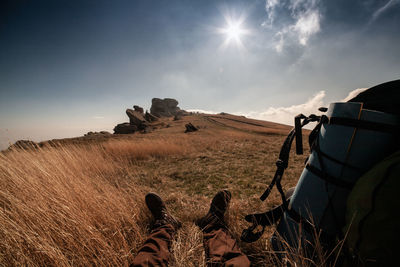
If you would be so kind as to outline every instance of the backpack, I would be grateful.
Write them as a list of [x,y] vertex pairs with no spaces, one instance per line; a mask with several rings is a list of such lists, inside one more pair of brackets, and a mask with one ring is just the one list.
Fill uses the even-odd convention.
[[[399,150],[383,160],[358,179],[347,200],[346,215],[346,225],[343,232],[347,233],[346,243],[352,255],[356,255],[355,261],[364,266],[393,266],[397,262],[400,245],[400,213],[399,215],[400,207],[399,191],[400,185],[400,150]],[[348,262],[348,265],[354,265],[354,263]]]
[[[398,106],[400,99],[400,80],[395,80],[371,88],[358,95],[346,103],[333,103],[327,108],[321,108],[320,112],[328,112],[322,116],[311,115],[307,117],[301,114],[295,117],[295,126],[285,140],[280,152],[275,175],[260,199],[264,202],[275,185],[282,197],[282,205],[266,212],[246,215],[245,220],[253,224],[242,232],[242,241],[253,242],[260,238],[266,226],[277,224],[276,234],[271,239],[272,248],[278,252],[306,245],[305,251],[314,256],[314,248],[317,242],[328,252],[338,249],[338,241],[345,240],[344,225],[352,226],[348,233],[351,237],[347,245],[351,253],[347,253],[347,246],[343,248],[345,261],[354,253],[359,256],[363,263],[378,262],[388,263],[394,258],[382,252],[383,257],[364,255],[365,247],[372,243],[394,254],[395,241],[399,240],[394,228],[386,227],[388,235],[378,233],[383,229],[376,226],[370,227],[365,218],[361,219],[353,225],[346,221],[346,206],[351,218],[359,207],[346,202],[351,192],[366,191],[359,188],[357,183],[359,178],[367,174],[372,166],[376,165],[389,155],[400,149],[400,110]],[[304,170],[291,197],[285,194],[281,184],[283,174],[288,165],[289,154],[292,143],[296,138],[296,153],[301,154],[303,150],[301,128],[310,122],[317,121],[317,125],[309,135],[309,142],[311,153]],[[372,197],[374,200],[367,218],[378,218],[373,215],[390,210],[393,215],[385,223],[393,223],[393,216],[397,216],[398,204],[394,194],[382,193],[386,197],[392,199],[389,204],[384,200],[375,201],[379,186],[374,186]],[[371,231],[382,237],[380,241],[388,246],[382,246],[377,240],[367,241]],[[395,191],[395,184],[382,187]],[[352,231],[358,232],[360,237],[355,237]],[[368,196],[358,200],[362,203]],[[392,239],[386,243],[387,235]],[[257,232],[258,226],[262,226],[261,230]],[[397,219],[394,224],[400,225]],[[385,225],[382,221],[376,223]],[[399,173],[398,166],[395,171]],[[392,173],[390,177],[397,175]]]

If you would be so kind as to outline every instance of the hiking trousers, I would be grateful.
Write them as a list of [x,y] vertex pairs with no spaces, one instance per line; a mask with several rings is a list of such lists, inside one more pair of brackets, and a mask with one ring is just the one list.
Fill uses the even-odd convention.
[[[203,240],[206,256],[206,262],[209,267],[225,266],[234,267],[245,267],[250,266],[250,262],[246,255],[241,252],[236,241],[225,228],[209,228],[203,231]],[[170,249],[175,231],[172,225],[168,224],[153,230],[143,245],[139,250],[137,255],[134,259],[132,266],[137,267],[168,266],[170,255]]]

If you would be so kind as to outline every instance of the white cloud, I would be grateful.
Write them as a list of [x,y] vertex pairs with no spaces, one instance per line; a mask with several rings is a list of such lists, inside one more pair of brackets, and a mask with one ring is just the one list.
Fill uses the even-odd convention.
[[358,95],[360,93],[368,89],[369,88],[360,88],[356,89],[350,92],[349,93],[345,98],[340,101],[345,102],[346,102]]
[[278,15],[276,11],[277,7],[285,7],[290,14],[292,21],[289,21],[281,25],[277,25],[276,28],[275,38],[276,38],[275,50],[280,54],[286,47],[290,47],[294,44],[298,46],[306,46],[310,38],[321,30],[321,17],[322,17],[319,6],[319,0],[288,0],[281,2],[274,0],[266,0],[265,8],[267,13],[268,18],[262,25],[266,27],[272,28],[276,16]]
[[275,18],[276,12],[275,10],[278,5],[279,5],[279,1],[277,0],[266,0],[265,9],[267,13],[268,18],[264,23],[263,21],[262,26],[271,27],[273,23]]
[[260,112],[254,112],[243,113],[239,114],[247,117],[269,121],[292,125],[294,124],[294,117],[302,112],[305,115],[315,114],[318,113],[318,108],[324,106],[325,91],[321,91],[317,93],[305,103],[296,105],[293,105],[289,107],[271,107],[264,111]]
[[[319,114],[321,113],[317,110],[321,107],[328,107],[329,103],[325,101],[326,94],[325,91],[320,91],[313,96],[304,103],[287,107],[271,107],[263,111],[240,112],[235,114],[239,115],[243,115],[247,117],[252,118],[274,122],[286,124],[290,125],[294,125],[294,117],[301,113],[305,115],[315,114]],[[359,88],[354,90],[350,91],[346,97],[338,101],[333,102],[346,102],[369,88]]]
[[320,31],[320,15],[318,10],[314,10],[310,11],[306,14],[302,14],[297,21],[295,25],[293,25],[293,30],[297,32],[298,36],[299,43],[304,46],[308,44],[307,43],[310,37]]

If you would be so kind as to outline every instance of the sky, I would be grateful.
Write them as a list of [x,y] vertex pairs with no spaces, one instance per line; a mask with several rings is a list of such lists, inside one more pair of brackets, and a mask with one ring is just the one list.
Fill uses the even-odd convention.
[[225,0],[180,1],[126,0],[79,0],[3,0],[0,4],[0,149],[19,139],[42,140],[83,135],[89,131],[111,130],[118,123],[128,121],[124,111],[136,104],[149,110],[152,98],[176,98],[183,109],[231,113],[290,124],[295,113],[314,113],[318,107],[342,100],[356,89],[371,87],[380,83],[400,78],[400,0],[334,0]]

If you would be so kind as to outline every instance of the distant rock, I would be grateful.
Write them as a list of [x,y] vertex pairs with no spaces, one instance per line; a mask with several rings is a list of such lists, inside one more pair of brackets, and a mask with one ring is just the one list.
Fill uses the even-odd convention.
[[159,118],[155,116],[150,113],[149,114],[146,110],[145,116],[144,116],[146,120],[146,121],[150,122],[154,122],[159,120]]
[[135,111],[140,112],[138,113],[144,114],[144,109],[142,107],[135,105],[133,107]]
[[110,135],[112,134],[106,131],[94,132],[90,131],[86,134],[83,135],[86,136],[99,136]]
[[8,148],[9,150],[16,149],[21,149],[25,150],[30,149],[36,149],[40,147],[41,146],[37,143],[33,141],[29,140],[18,140],[12,145]]
[[122,123],[115,126],[114,130],[114,134],[130,134],[135,133],[138,129],[138,127],[129,123]]
[[185,125],[186,128],[185,133],[197,131],[199,129],[192,124],[193,123],[189,123]]
[[157,98],[153,98],[152,101],[152,105],[150,109],[150,113],[155,116],[160,117],[170,117],[174,116],[180,112],[181,110],[178,106],[178,101],[174,99],[170,98],[161,99]]
[[[152,122],[158,121],[162,117],[169,117],[176,116],[176,119],[180,119],[181,116],[189,115],[190,113],[180,109],[178,106],[178,101],[174,99],[170,98],[161,99],[157,98],[153,98],[150,113],[148,112],[144,113],[144,109],[142,107],[135,105],[132,107],[135,109],[127,109],[126,113],[129,118],[129,123],[122,123],[115,126],[114,131],[115,134],[125,134],[134,133],[135,131],[139,131],[143,133],[147,133],[155,129],[156,125]],[[89,133],[86,135],[93,135],[93,133]]]
[[146,121],[144,114],[141,113],[137,111],[131,109],[127,109],[126,112],[127,116],[129,117],[130,123],[131,125],[135,125],[140,128]]

